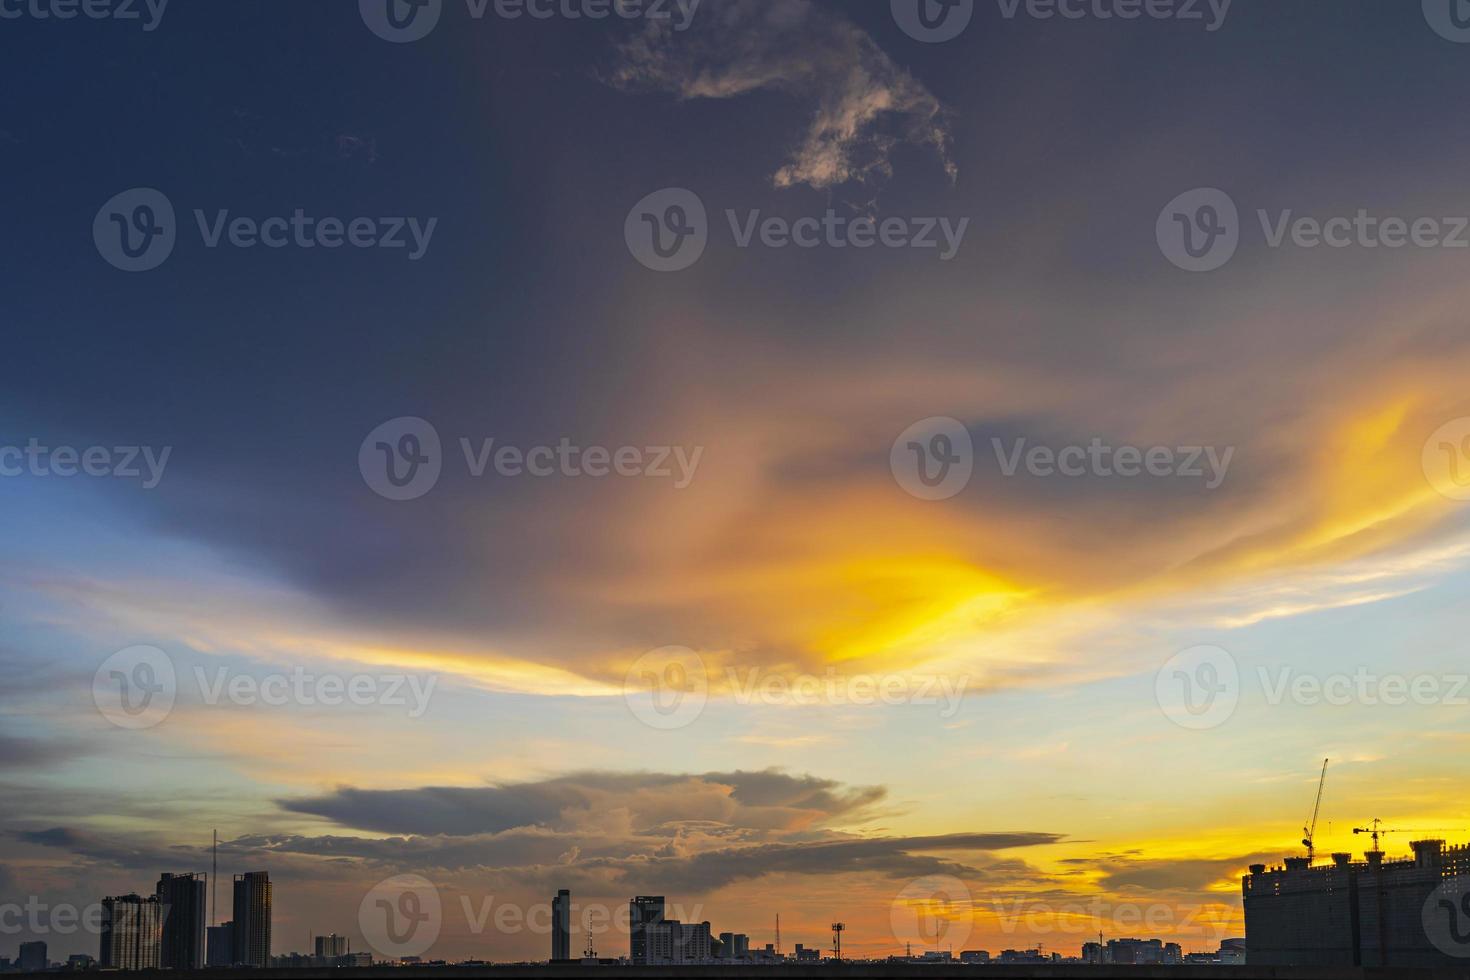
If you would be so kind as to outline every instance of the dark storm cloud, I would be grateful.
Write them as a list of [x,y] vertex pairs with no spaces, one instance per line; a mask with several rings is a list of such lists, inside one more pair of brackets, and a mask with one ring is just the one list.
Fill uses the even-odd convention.
[[[820,875],[860,873],[900,879],[935,873],[981,875],[984,869],[938,853],[970,855],[1053,844],[1062,837],[1046,832],[960,833],[931,836],[861,836],[823,826],[829,822],[861,818],[886,796],[882,787],[850,787],[833,780],[768,770],[694,775],[588,772],[533,783],[468,789],[434,788],[378,792],[346,788],[324,797],[280,802],[285,811],[323,816],[347,826],[395,834],[371,838],[334,833],[249,835],[221,842],[221,853],[236,865],[261,863],[298,870],[326,861],[340,878],[358,864],[374,871],[492,871],[509,881],[541,886],[553,877],[618,887],[706,890],[771,874]],[[165,868],[205,856],[204,849],[159,846],[148,836],[135,839],[60,825],[10,834],[20,843],[63,851],[85,860],[128,868]],[[985,867],[1005,865],[987,858]]]
[[958,851],[979,852],[1054,844],[1062,836],[1048,833],[961,833],[930,837],[892,837],[726,848],[683,857],[657,858],[650,862],[622,862],[621,869],[668,891],[718,887],[771,874],[827,875],[866,873],[897,879],[913,878],[936,873],[974,878],[983,872],[970,864],[940,859],[920,851]]
[[135,840],[97,834],[65,827],[55,827],[42,830],[14,832],[11,836],[24,843],[60,850],[90,861],[131,869],[146,869],[155,870],[171,866],[183,856],[195,853],[145,840]]
[[397,790],[367,790],[345,787],[323,796],[279,801],[287,811],[324,817],[344,826],[382,833],[458,836],[491,834],[519,827],[572,827],[613,806],[628,808],[636,832],[653,834],[666,827],[710,818],[723,827],[766,829],[788,828],[855,812],[881,801],[886,793],[881,787],[845,787],[835,781],[768,770],[686,776],[660,773],[579,773],[538,782],[472,788],[432,787]]
[[67,740],[42,740],[12,736],[0,731],[0,769],[29,769],[50,765],[74,757],[84,750],[79,743]]
[[1212,885],[1233,875],[1250,864],[1259,861],[1278,860],[1279,856],[1252,854],[1235,858],[1167,860],[1128,857],[1106,858],[1092,862],[1094,867],[1100,867],[1106,871],[1100,882],[1103,888],[1124,892],[1131,890],[1166,892],[1187,891],[1205,891]]
[[[285,835],[239,838],[223,846],[237,860],[263,860],[287,855],[363,862],[380,871],[492,871],[528,885],[573,875],[615,887],[623,884],[679,891],[700,891],[775,874],[805,875],[870,874],[899,879],[939,873],[975,877],[985,870],[969,863],[932,856],[935,851],[978,853],[1055,844],[1062,838],[1054,833],[963,833],[925,837],[836,838],[827,840],[700,849],[689,841],[654,847],[641,838],[600,838],[588,835],[510,831],[493,835],[366,838],[332,835]],[[997,865],[1011,875],[1021,866],[1004,861]],[[67,847],[67,835],[58,833],[53,846]],[[90,841],[82,852],[94,857],[99,847]]]
[[[280,802],[284,809],[326,817],[344,825],[404,835],[387,838],[291,835],[235,841],[234,846],[365,861],[391,868],[496,869],[530,886],[574,876],[607,884],[698,891],[771,874],[823,875],[861,872],[899,879],[934,873],[975,875],[978,869],[928,852],[981,852],[1055,844],[1061,836],[1049,833],[963,833],[925,837],[856,837],[819,829],[825,821],[859,815],[886,798],[882,787],[849,787],[832,780],[768,770],[682,776],[656,773],[582,773],[536,783],[467,789],[429,788],[394,791],[343,789],[324,797]],[[609,812],[626,813],[626,823],[604,824]]]

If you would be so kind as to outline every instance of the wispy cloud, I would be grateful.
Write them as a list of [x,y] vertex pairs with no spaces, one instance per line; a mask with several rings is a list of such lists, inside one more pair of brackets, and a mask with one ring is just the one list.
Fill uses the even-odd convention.
[[652,22],[642,34],[620,46],[608,82],[624,90],[670,92],[682,99],[729,99],[765,90],[778,91],[814,102],[809,128],[792,149],[789,160],[772,175],[773,184],[782,188],[805,184],[820,190],[853,181],[863,182],[892,175],[892,151],[902,143],[932,147],[952,181],[958,172],[949,150],[951,138],[940,101],[922,84],[895,63],[866,32],[842,16],[803,0],[729,0],[696,19],[683,33],[664,22]]

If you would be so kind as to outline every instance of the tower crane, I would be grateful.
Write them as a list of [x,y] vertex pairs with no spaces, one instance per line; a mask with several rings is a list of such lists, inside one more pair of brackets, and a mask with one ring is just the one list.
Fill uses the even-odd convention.
[[1302,843],[1307,849],[1308,866],[1310,867],[1314,858],[1315,850],[1314,840],[1316,826],[1325,784],[1325,777],[1329,760],[1324,758],[1317,792],[1313,809],[1309,821],[1303,828],[1304,837]]
[[1380,852],[1380,836],[1395,833],[1459,833],[1464,832],[1464,828],[1419,828],[1415,829],[1399,828],[1381,828],[1382,821],[1378,818],[1374,818],[1371,822],[1369,827],[1353,828],[1353,834],[1369,834],[1373,842],[1373,852]]

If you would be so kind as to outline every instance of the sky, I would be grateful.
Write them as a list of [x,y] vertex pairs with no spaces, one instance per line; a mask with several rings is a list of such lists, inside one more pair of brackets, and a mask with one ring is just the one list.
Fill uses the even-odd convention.
[[[930,29],[913,1],[711,0],[616,9],[578,0],[537,7],[444,0],[416,12],[401,0],[101,3],[63,20],[64,2],[2,0],[0,198],[5,383],[0,398],[0,957],[39,937],[55,959],[97,947],[66,915],[114,894],[151,890],[160,871],[208,871],[214,829],[221,876],[267,869],[275,883],[274,952],[334,931],[379,957],[545,959],[550,896],[569,887],[580,910],[573,948],[626,953],[626,900],[661,893],[686,918],[766,942],[826,947],[840,918],[849,955],[940,947],[1074,951],[1097,934],[1160,936],[1201,951],[1242,933],[1239,874],[1298,852],[1325,758],[1330,759],[1315,850],[1362,852],[1366,822],[1464,840],[1465,634],[1470,567],[1470,334],[1466,330],[1470,145],[1456,93],[1470,76],[1470,50],[1446,3],[1270,2],[1128,5],[973,0]],[[402,942],[375,909],[411,892],[433,920]]]

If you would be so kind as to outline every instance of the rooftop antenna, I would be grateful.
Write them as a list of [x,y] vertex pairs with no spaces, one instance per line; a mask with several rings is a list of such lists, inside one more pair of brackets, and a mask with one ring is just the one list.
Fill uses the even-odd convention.
[[780,913],[776,913],[775,934],[775,951],[778,957],[781,955]]
[[839,963],[842,959],[841,946],[841,936],[846,927],[844,922],[834,922],[831,926],[833,933],[834,957]]
[[218,837],[216,828],[213,832],[211,887],[211,926],[217,925],[217,888],[218,884],[217,863],[217,855]]

